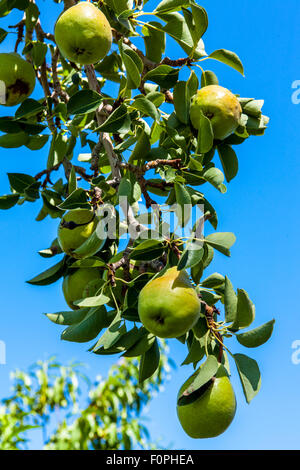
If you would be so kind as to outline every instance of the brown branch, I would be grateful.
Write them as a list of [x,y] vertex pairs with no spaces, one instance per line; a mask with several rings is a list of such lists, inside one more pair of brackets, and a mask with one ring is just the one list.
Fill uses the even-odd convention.
[[[223,343],[221,334],[217,331],[215,331],[216,325],[214,316],[215,314],[219,315],[220,311],[214,306],[210,306],[205,302],[201,299],[201,303],[204,307],[205,311],[205,315],[208,327],[211,330],[218,340],[219,346],[218,362],[220,363],[222,362],[223,352]],[[201,298],[201,295],[198,296]]]
[[[121,175],[118,156],[115,154],[112,142],[110,137],[108,133],[104,132],[100,132],[99,139],[102,143],[108,157],[111,168],[113,178],[117,178],[121,180]],[[84,67],[86,72],[90,88],[95,91],[101,94],[101,90],[95,72],[94,67],[92,65]],[[106,118],[101,112],[104,105],[102,102],[100,106],[96,112],[96,116],[99,127],[105,122]]]
[[51,52],[52,56],[51,68],[52,72],[53,80],[53,87],[54,91],[52,95],[52,97],[55,101],[59,101],[57,97],[60,97],[66,104],[69,100],[69,96],[68,93],[64,91],[60,83],[60,82],[57,71],[57,65],[60,54],[58,48],[55,48],[55,52]]
[[23,41],[24,30],[25,24],[25,19],[23,18],[20,22],[15,25],[9,26],[7,26],[11,29],[17,29],[17,40],[15,45],[14,52],[17,52],[19,44]]

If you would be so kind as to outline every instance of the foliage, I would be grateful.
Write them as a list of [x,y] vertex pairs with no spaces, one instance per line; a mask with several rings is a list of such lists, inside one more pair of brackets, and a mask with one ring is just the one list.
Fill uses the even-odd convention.
[[[59,261],[28,282],[45,287],[81,267],[97,268],[103,275],[96,294],[77,301],[78,310],[46,314],[53,323],[67,326],[62,335],[63,340],[81,342],[97,340],[90,350],[97,355],[121,354],[140,358],[140,383],[154,372],[153,363],[158,364],[158,342],[140,323],[137,307],[138,293],[157,272],[177,265],[179,270],[187,269],[201,299],[202,311],[197,325],[179,340],[187,346],[187,357],[182,364],[204,364],[191,387],[194,390],[210,380],[222,362],[230,375],[227,350],[235,361],[248,403],[258,393],[260,385],[260,375],[257,363],[243,354],[232,354],[224,344],[226,338],[237,337],[239,344],[249,348],[259,346],[271,337],[274,320],[249,332],[242,331],[253,323],[255,316],[254,306],[246,290],[234,288],[227,276],[217,273],[205,278],[204,272],[212,262],[215,250],[229,257],[235,234],[218,232],[218,214],[199,187],[211,185],[223,194],[228,190],[225,183],[234,179],[238,172],[237,148],[251,137],[264,135],[269,119],[262,114],[263,100],[237,96],[243,112],[236,132],[222,141],[215,139],[209,119],[203,114],[199,131],[193,128],[189,115],[191,99],[200,87],[219,84],[219,78],[204,65],[218,61],[243,74],[244,70],[240,58],[233,52],[223,49],[207,52],[202,38],[208,27],[207,11],[193,0],[162,0],[151,13],[147,10],[148,0],[121,3],[128,8],[120,12],[120,4],[114,0],[95,3],[107,17],[112,28],[114,42],[111,51],[101,62],[91,66],[81,67],[64,59],[55,44],[53,32],[44,32],[38,6],[34,0],[0,2],[0,13],[3,17],[16,8],[25,14],[19,24],[16,48],[23,46],[22,54],[33,65],[41,86],[36,89],[36,94],[43,92],[43,96],[26,99],[13,114],[0,119],[0,147],[23,146],[46,155],[46,168],[36,175],[13,173],[8,174],[11,193],[0,198],[0,209],[9,209],[17,205],[37,202],[41,204],[36,220],[41,221],[48,217],[60,220],[66,211],[78,208],[93,208],[97,213],[109,205],[111,211],[106,221],[118,221],[118,228],[113,237],[103,240],[93,234],[71,257],[64,254],[56,240],[38,253],[45,258],[59,257]],[[194,208],[200,203],[203,207],[203,215],[191,226],[191,210],[184,214],[177,226],[165,237],[163,215],[187,206]],[[172,59],[166,55],[166,38],[177,43],[183,50],[184,57]],[[150,233],[143,221],[151,206],[156,233]],[[213,232],[205,237],[199,228],[209,223]],[[122,237],[128,228],[132,230],[126,247]],[[179,236],[176,230],[188,227],[188,236]],[[67,9],[74,4],[73,0],[65,0],[64,5]],[[225,313],[223,321],[218,319],[222,305]],[[120,197],[126,197],[130,205],[122,205]],[[136,277],[129,271],[136,262]],[[150,21],[144,23],[141,18],[150,15]],[[197,242],[201,242],[201,249],[193,250]],[[116,429],[112,426],[111,435],[116,437]],[[6,30],[0,36],[5,40]]]
[[[107,378],[98,377],[95,383],[91,384],[89,380],[83,373],[81,364],[61,365],[53,357],[44,362],[39,361],[26,372],[18,370],[12,374],[13,384],[12,397],[3,400],[0,410],[0,450],[15,450],[27,448],[30,444],[30,430],[40,428],[43,433],[44,448],[50,450],[88,450],[93,449],[102,450],[144,448],[154,448],[155,444],[151,442],[148,430],[143,421],[142,412],[156,393],[160,390],[170,371],[170,365],[165,354],[162,354],[160,364],[155,374],[141,385],[138,385],[138,362],[134,359],[122,359],[109,370]],[[84,379],[88,388],[87,399],[81,399]],[[47,437],[47,428],[50,433]],[[84,402],[81,407],[80,400]]]

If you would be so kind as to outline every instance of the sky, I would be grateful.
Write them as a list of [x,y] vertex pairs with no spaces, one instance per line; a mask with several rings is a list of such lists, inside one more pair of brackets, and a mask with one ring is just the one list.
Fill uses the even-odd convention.
[[[187,351],[177,340],[169,340],[170,354],[178,366],[164,390],[153,399],[145,416],[153,439],[158,440],[163,448],[220,450],[227,449],[299,449],[300,435],[299,423],[300,417],[299,389],[300,383],[300,355],[292,346],[300,338],[298,296],[299,288],[299,190],[299,128],[300,106],[292,101],[293,83],[300,79],[299,28],[300,8],[298,0],[290,0],[284,5],[278,0],[271,3],[267,0],[213,1],[203,0],[201,4],[208,12],[209,28],[203,39],[208,53],[221,48],[232,50],[238,54],[245,66],[245,78],[227,66],[211,61],[204,64],[218,75],[221,85],[243,96],[265,100],[264,111],[271,118],[269,128],[264,137],[252,138],[237,148],[239,163],[239,175],[229,184],[227,193],[222,195],[212,187],[205,187],[205,195],[217,209],[219,220],[218,231],[233,231],[237,238],[230,259],[218,254],[206,273],[220,272],[228,275],[235,287],[246,289],[256,306],[256,319],[253,326],[259,326],[275,317],[276,321],[273,337],[268,343],[255,350],[246,350],[233,339],[229,345],[232,351],[248,354],[258,361],[262,375],[262,389],[250,405],[246,404],[236,371],[232,363],[232,380],[238,404],[236,417],[228,430],[218,438],[207,440],[194,440],[189,438],[180,427],[175,411],[177,390],[193,371],[189,366],[180,367]],[[0,213],[1,278],[0,339],[6,343],[6,365],[0,365],[0,399],[9,394],[9,373],[16,368],[26,368],[38,359],[45,359],[54,353],[63,364],[75,359],[88,363],[90,376],[103,375],[117,359],[94,356],[87,352],[87,345],[60,341],[60,327],[49,322],[42,313],[63,310],[65,305],[61,290],[61,281],[47,287],[34,287],[24,282],[51,265],[52,261],[42,259],[36,252],[47,247],[56,236],[57,220],[49,219],[36,223],[35,218],[40,209],[40,201],[34,204],[28,203]],[[46,167],[47,150],[32,152],[24,148],[10,150],[0,149],[0,194],[10,193],[6,173],[15,172],[35,174]],[[49,2],[38,0],[43,28],[51,33],[61,7]],[[173,58],[183,57],[184,53],[173,41],[167,40],[167,55]],[[0,20],[0,28],[17,23],[21,18],[19,13]],[[15,37],[12,33],[0,47],[0,52],[7,52],[13,49]],[[147,4],[148,12],[158,3],[151,0]],[[37,449],[40,443],[37,437],[33,444]],[[2,106],[0,117],[8,111]],[[37,88],[33,97],[41,96]]]

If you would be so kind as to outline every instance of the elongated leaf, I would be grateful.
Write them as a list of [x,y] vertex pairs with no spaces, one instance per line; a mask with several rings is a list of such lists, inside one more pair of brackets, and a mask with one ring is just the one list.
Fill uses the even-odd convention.
[[189,6],[190,2],[189,0],[164,0],[159,3],[155,9],[154,13],[158,12],[161,13],[169,13],[173,11],[177,11],[180,10],[182,6]]
[[8,194],[10,195],[5,195],[0,197],[0,210],[6,210],[11,208],[16,205],[20,197],[19,194]]
[[183,124],[188,124],[189,120],[190,102],[191,97],[189,88],[187,82],[178,81],[174,88],[174,105],[177,117]]
[[154,121],[155,120],[159,121],[160,117],[160,115],[155,105],[145,97],[140,97],[136,99],[135,99],[131,106],[133,107],[144,114],[151,117]]
[[183,252],[179,261],[178,266],[178,270],[181,270],[191,268],[199,263],[202,259],[204,254],[204,250],[203,246],[200,246],[200,244],[196,242],[187,245],[186,249]]
[[185,186],[180,183],[175,182],[177,183],[174,184],[176,198],[177,208],[176,213],[178,220],[179,224],[183,227],[187,224],[190,218],[191,214],[191,207],[192,209],[191,199],[190,195]]
[[164,88],[168,89],[173,88],[177,81],[178,80],[179,70],[167,65],[162,64],[164,65],[160,65],[146,74],[144,78],[145,81],[150,80],[148,81],[152,81],[156,83],[163,88]]
[[108,303],[110,300],[111,299],[103,294],[100,295],[91,297],[89,297],[76,301],[73,303],[79,307],[98,307]]
[[64,311],[53,313],[47,313],[45,314],[50,321],[56,324],[61,325],[71,325],[76,324],[82,321],[86,316],[90,310],[90,308],[81,308],[81,309],[69,311]]
[[87,195],[86,191],[81,188],[79,188],[75,190],[58,206],[60,209],[68,210],[81,208],[82,209],[90,209],[91,207],[89,203],[87,201]]
[[39,102],[33,99],[29,98],[22,102],[22,103],[15,113],[15,117],[16,119],[27,118],[31,116],[34,116],[43,110],[43,105]]
[[261,385],[261,380],[260,371],[257,362],[253,359],[245,355],[241,354],[234,354],[234,358],[242,385],[245,397],[248,404],[250,403],[252,399],[256,396],[260,389]]
[[64,260],[62,260],[50,268],[26,282],[30,284],[35,285],[43,286],[51,284],[55,282],[62,277],[62,276],[64,272]]
[[272,334],[275,322],[275,320],[272,320],[250,331],[236,335],[238,342],[244,346],[250,348],[254,348],[258,347],[267,342],[270,338]]
[[29,138],[28,134],[25,132],[18,132],[20,133],[1,135],[0,138],[0,147],[7,148],[16,148],[20,147],[24,145],[28,142]]
[[243,75],[244,75],[244,69],[241,61],[239,57],[234,52],[227,50],[223,49],[219,49],[210,54],[209,57],[221,62],[233,68]]
[[96,92],[92,90],[81,90],[73,95],[70,99],[67,105],[67,109],[69,114],[85,114],[96,110],[100,105],[102,101],[102,97]]
[[136,340],[134,344],[122,355],[125,357],[137,357],[142,355],[146,353],[152,346],[156,339],[155,335],[154,335],[146,330],[142,327],[139,331],[139,335],[136,335]]
[[215,356],[210,355],[204,363],[193,376],[193,380],[187,388],[181,395],[178,400],[178,405],[182,405],[193,402],[196,397],[196,392],[194,396],[193,395],[194,393],[210,381],[215,374],[216,374],[219,367],[219,364]]
[[217,77],[214,72],[210,71],[211,70],[207,70],[203,72],[201,78],[201,87],[203,87],[211,85],[219,85],[219,82]]
[[255,318],[255,308],[248,295],[246,291],[242,289],[238,289],[237,304],[237,311],[236,318],[231,328],[234,330],[237,330],[241,328],[245,328],[249,326],[253,322]]
[[222,172],[218,168],[212,167],[205,171],[204,175],[203,176],[208,182],[218,189],[221,193],[225,193],[227,190],[226,186],[223,184],[224,180],[224,176]]
[[218,232],[220,233],[215,233],[208,235],[205,239],[206,242],[211,246],[222,253],[227,256],[230,256],[230,249],[235,242],[236,238],[234,234],[229,232]]
[[229,182],[237,175],[238,171],[238,161],[237,156],[235,152],[230,145],[222,144],[217,147],[219,155],[222,165],[227,182]]
[[121,318],[121,313],[119,312],[115,317],[111,324],[100,338],[94,347],[92,351],[96,353],[102,346],[105,349],[109,349],[120,339],[122,335],[126,333],[126,327],[124,323]]
[[130,130],[131,122],[131,118],[126,105],[121,105],[115,110],[97,130],[102,132],[115,133],[125,133]]
[[155,339],[155,341],[151,347],[147,352],[143,354],[140,361],[139,374],[139,383],[142,383],[153,375],[157,369],[159,365],[160,355],[158,343],[157,339]]
[[208,277],[201,282],[201,286],[210,289],[217,288],[224,285],[225,280],[224,276],[218,273],[214,273]]
[[166,41],[165,38],[165,34],[162,30],[163,26],[159,23],[155,21],[149,21],[149,27],[146,23],[142,29],[143,38],[145,43],[146,57],[156,63],[159,63],[165,50]]
[[232,285],[231,281],[226,276],[225,279],[224,301],[225,307],[225,320],[227,323],[234,322],[236,318],[237,310],[237,296]]
[[204,357],[205,353],[205,347],[201,345],[198,339],[194,336],[192,342],[192,343],[189,349],[189,352],[185,359],[182,363],[181,365],[187,365],[192,364],[190,363],[197,364]]
[[90,341],[95,338],[106,324],[106,310],[104,306],[99,307],[101,308],[91,309],[85,317],[78,323],[70,326],[62,332],[61,339],[63,340],[82,343]]

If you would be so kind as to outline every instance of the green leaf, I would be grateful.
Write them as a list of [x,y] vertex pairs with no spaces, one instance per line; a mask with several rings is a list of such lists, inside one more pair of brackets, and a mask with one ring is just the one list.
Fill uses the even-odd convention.
[[227,182],[229,182],[237,175],[238,171],[238,160],[235,152],[230,145],[222,144],[217,147],[219,155],[225,175]]
[[85,114],[97,110],[100,105],[102,101],[102,98],[100,94],[92,90],[82,90],[72,95],[67,105],[67,110],[70,115]]
[[160,118],[160,114],[155,105],[149,100],[145,97],[139,97],[134,100],[134,101],[131,106],[147,116],[149,116],[154,120],[158,122]]
[[216,188],[222,193],[226,193],[227,190],[225,185],[223,184],[224,180],[224,176],[222,172],[222,171],[217,168],[213,167],[210,168],[204,172],[203,177],[206,180]]
[[195,95],[197,92],[199,85],[199,81],[197,76],[195,72],[193,71],[192,71],[189,78],[187,82],[187,84],[189,91],[191,97]]
[[107,265],[107,263],[96,257],[90,257],[92,258],[83,259],[75,261],[70,267],[69,265],[69,269],[76,268],[93,268],[106,267]]
[[204,115],[202,111],[201,111],[199,115],[199,125],[197,141],[197,154],[204,154],[208,152],[212,149],[214,140],[214,136],[211,121],[205,116]]
[[155,341],[151,347],[147,352],[143,354],[140,361],[139,374],[139,382],[140,384],[152,376],[157,369],[159,365],[160,355],[158,343],[157,339],[155,339]]
[[191,207],[192,207],[190,194],[189,193],[183,184],[182,184],[175,182],[174,186],[175,190],[176,200],[177,205],[176,214],[178,219],[178,223],[183,227],[187,224],[190,218],[191,214]]
[[238,342],[244,346],[250,348],[254,348],[258,347],[267,342],[270,338],[272,334],[275,322],[274,319],[250,331],[236,335]]
[[7,148],[18,148],[24,145],[28,142],[29,138],[28,134],[24,132],[19,132],[15,134],[12,134],[12,133],[0,136],[0,147]]
[[75,193],[73,192],[77,190],[77,179],[75,170],[73,164],[71,170],[69,177],[68,186],[68,193],[70,194]]
[[4,41],[8,34],[9,33],[2,28],[0,28],[0,43],[2,43]]
[[49,285],[55,282],[63,276],[64,272],[65,265],[64,260],[64,259],[59,262],[50,268],[26,282],[33,285],[44,286]]
[[163,13],[169,13],[173,11],[177,11],[181,9],[181,7],[190,5],[190,1],[188,0],[162,0],[154,10],[154,15],[156,12]]
[[38,41],[32,41],[31,43],[30,56],[32,57],[33,63],[36,67],[39,67],[44,63],[45,59],[48,49],[48,47],[46,43]]
[[199,41],[205,33],[208,27],[208,16],[206,10],[202,7],[196,4],[191,4],[192,15],[194,26],[193,24],[193,29],[189,28],[191,32],[194,42],[195,45],[197,45]]
[[18,194],[8,194],[10,195],[5,195],[0,197],[0,210],[6,210],[11,208],[16,205],[20,197],[20,195]]
[[26,118],[37,115],[39,113],[44,109],[42,104],[34,99],[29,98],[22,102],[22,103],[15,113],[15,118],[17,119]]
[[53,313],[46,313],[45,316],[52,322],[59,325],[71,325],[76,324],[82,321],[86,316],[90,310],[90,308],[83,308],[81,309],[69,311],[64,311]]
[[234,358],[242,385],[245,397],[248,404],[250,403],[252,399],[256,396],[260,389],[261,385],[261,380],[260,371],[257,362],[253,359],[245,355],[241,354],[234,354]]
[[61,209],[68,210],[80,208],[83,209],[90,209],[90,205],[87,201],[87,195],[86,191],[81,188],[78,188],[69,195],[58,207]]
[[236,319],[230,329],[236,330],[247,327],[254,321],[255,317],[255,308],[246,291],[242,289],[238,289],[237,304],[237,308]]
[[118,197],[127,197],[129,200],[132,192],[132,186],[131,182],[127,177],[123,177],[120,182],[118,192]]
[[217,273],[214,273],[201,282],[201,286],[206,288],[213,289],[217,288],[224,285],[225,279],[221,274]]
[[200,290],[201,297],[205,303],[206,302],[208,305],[212,306],[216,304],[220,299],[221,301],[222,296],[213,292],[202,289],[198,289]]
[[195,393],[211,380],[214,375],[218,372],[219,364],[215,356],[209,355],[204,363],[194,375],[194,379],[193,380],[186,390],[185,389],[177,401],[179,406],[187,404],[192,402],[199,397]]
[[82,307],[98,307],[107,304],[110,300],[110,298],[103,294],[100,294],[100,295],[92,297],[87,297],[87,298],[75,301],[74,304],[81,308]]
[[189,123],[190,99],[191,99],[190,91],[188,86],[188,82],[180,81],[175,84],[174,90],[174,105],[176,114],[178,118],[182,123],[187,124]]
[[236,318],[237,310],[237,296],[232,285],[231,281],[226,276],[225,279],[224,301],[225,307],[225,320],[227,323],[234,322]]
[[32,184],[36,182],[35,178],[30,175],[19,173],[8,173],[8,177],[10,185],[12,189],[21,194],[23,194],[25,189],[26,188]]
[[35,151],[39,150],[44,147],[44,145],[48,142],[49,138],[49,135],[35,135],[30,137],[25,145],[27,148],[33,151]]
[[[139,331],[139,335],[135,334],[136,340],[133,344],[123,355],[125,357],[136,357],[140,356],[144,354],[151,348],[153,344],[156,340],[156,338],[154,334],[148,332],[145,328],[142,327]],[[119,342],[118,342],[116,346],[118,346]]]
[[236,70],[243,75],[244,75],[244,69],[241,61],[239,57],[233,52],[228,50],[222,49],[220,49],[215,51],[207,57],[212,58],[225,64],[231,67]]
[[106,310],[104,306],[102,306],[99,308],[90,309],[86,316],[78,323],[70,326],[61,333],[61,339],[63,340],[81,343],[90,341],[96,337],[106,324]]
[[137,260],[141,260],[145,261],[148,260],[153,260],[161,256],[164,250],[164,245],[161,241],[157,240],[145,240],[132,250],[130,257],[130,259]]
[[208,235],[205,239],[205,240],[208,244],[222,253],[227,256],[230,256],[230,249],[235,242],[236,238],[234,234],[229,232],[218,232],[220,233],[215,233]]
[[159,63],[165,50],[166,41],[165,38],[165,34],[162,30],[163,26],[159,23],[155,21],[151,21],[147,24],[143,25],[142,30],[143,37],[145,45],[146,57],[150,60],[156,63]]
[[144,129],[143,131],[139,137],[134,149],[129,159],[129,163],[131,163],[135,165],[137,165],[139,161],[143,161],[146,160],[150,150],[151,150],[151,146],[148,134]]
[[168,65],[163,64],[150,71],[145,75],[144,80],[146,81],[148,80],[158,84],[160,87],[168,89],[173,88],[177,81],[178,80],[179,70],[172,67]]
[[102,346],[106,349],[111,348],[120,338],[126,331],[126,327],[124,323],[121,318],[121,313],[119,312],[115,317],[111,324],[101,337],[99,339],[93,349],[93,352],[97,353],[97,352]]
[[205,353],[205,347],[201,345],[198,339],[194,335],[192,342],[192,343],[189,349],[189,352],[185,359],[182,363],[181,366],[183,365],[187,365],[192,364],[190,363],[197,364],[204,357]]
[[161,17],[161,18],[168,23],[163,27],[163,31],[164,31],[176,41],[189,56],[195,59],[202,57],[207,55],[204,49],[204,44],[201,38],[197,45],[195,44],[193,36],[197,39],[194,34],[194,22],[192,13],[188,10],[183,10],[184,16],[183,16],[178,12],[174,12],[166,14],[162,13],[158,13],[157,16]]
[[101,126],[97,128],[97,131],[103,132],[114,133],[125,133],[129,131],[131,126],[131,118],[126,105],[121,105],[111,114]]
[[119,42],[120,54],[124,63],[126,69],[127,75],[127,89],[135,89],[139,87],[141,82],[141,76],[143,68],[143,64],[141,59],[137,53],[123,43],[123,38]]
[[211,70],[207,70],[203,72],[201,78],[201,87],[203,87],[211,85],[219,85],[219,82],[217,77],[214,72],[210,71]]
[[202,246],[201,246],[196,242],[189,244],[182,254],[178,264],[178,270],[181,270],[191,268],[199,264],[199,263],[202,259],[204,254],[204,250]]

